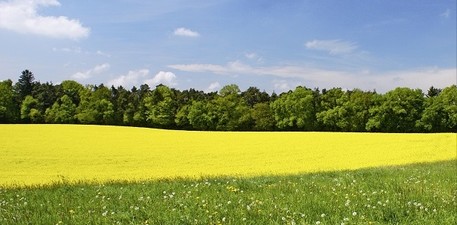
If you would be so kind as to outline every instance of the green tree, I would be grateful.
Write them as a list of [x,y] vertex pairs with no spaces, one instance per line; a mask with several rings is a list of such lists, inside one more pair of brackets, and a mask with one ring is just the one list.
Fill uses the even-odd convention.
[[325,91],[320,97],[320,105],[319,103],[320,111],[316,113],[316,118],[320,125],[321,129],[335,131],[341,130],[341,127],[346,127],[348,122],[346,119],[346,110],[343,104],[348,101],[348,97],[345,93],[341,88],[335,88]]
[[214,107],[212,107],[210,102],[204,101],[193,101],[189,108],[188,117],[189,122],[192,127],[197,130],[214,130],[216,129],[217,119],[216,115],[214,114],[214,110],[209,110]]
[[438,96],[430,97],[426,99],[426,106],[421,118],[418,123],[420,127],[424,128],[424,130],[434,132],[457,132],[457,88],[456,84],[451,86],[446,88],[441,91]]
[[438,88],[436,88],[432,86],[431,86],[427,92],[427,95],[426,96],[430,98],[431,97],[435,97],[439,95],[442,90]]
[[81,84],[75,81],[71,80],[66,80],[61,82],[60,86],[62,90],[62,96],[65,95],[67,95],[75,105],[79,105],[81,99],[80,95],[83,90],[84,90],[84,86]]
[[396,88],[382,96],[380,100],[380,104],[370,109],[370,116],[371,116],[366,125],[366,129],[370,131],[397,132],[415,132],[419,130],[416,125],[416,123],[421,117],[424,105],[424,95],[420,89],[400,88]]
[[314,95],[312,90],[302,87],[298,87],[292,92],[282,94],[270,105],[273,112],[277,128],[283,130],[313,130],[315,127],[315,114],[316,114],[314,106]]
[[258,103],[262,103],[269,102],[269,100],[270,96],[265,91],[261,92],[258,88],[254,87],[249,87],[247,90],[241,93],[241,96],[249,107],[251,108]]
[[38,108],[39,108],[39,102],[34,98],[30,95],[27,95],[21,105],[21,118],[24,122],[28,122],[37,123],[42,122],[43,117]]
[[15,85],[15,89],[18,95],[18,101],[21,102],[25,99],[26,96],[31,95],[32,95],[32,92],[34,84],[34,80],[35,80],[34,76],[32,72],[28,70],[24,70],[21,74],[19,78],[17,83]]
[[121,86],[117,87],[116,89],[113,85],[111,88],[112,97],[111,95],[111,102],[113,103],[114,111],[114,123],[117,124],[124,124],[124,118],[125,112],[128,108],[129,102],[129,98],[130,94],[128,90],[127,90]]
[[227,85],[221,88],[220,92],[219,90],[219,95],[223,97],[225,96],[232,95],[237,95],[241,92],[240,91],[239,87],[235,84],[229,84],[231,85]]
[[76,106],[72,101],[72,100],[69,96],[65,95],[58,99],[60,100],[54,103],[52,107],[47,109],[45,113],[45,120],[48,124],[49,123],[70,124],[75,123]]
[[190,105],[185,105],[180,108],[179,108],[175,118],[175,123],[179,129],[192,129],[192,127],[188,118],[189,111],[190,107]]
[[114,119],[114,108],[112,103],[110,102],[111,92],[107,87],[101,85],[98,87],[92,86],[88,86],[81,91],[80,92],[81,101],[77,109],[76,117],[80,123],[89,124],[112,124]]
[[51,107],[59,98],[58,96],[62,93],[59,93],[59,87],[54,86],[53,84],[48,82],[46,83],[35,82],[33,86],[32,95],[39,103],[39,104],[38,108],[41,114],[44,115],[46,110],[47,109]]
[[364,92],[358,89],[353,90],[345,92],[340,95],[333,103],[330,108],[328,102],[322,105],[327,109],[316,114],[317,119],[322,125],[326,130],[343,131],[365,131],[365,127],[370,115],[369,110],[373,105],[373,97],[376,93],[368,92]]
[[273,114],[270,108],[270,104],[266,102],[263,102],[255,104],[251,110],[251,115],[255,123],[254,127],[253,128],[254,130],[265,131],[269,131],[274,129],[275,122]]
[[215,115],[217,123],[216,126],[216,130],[249,130],[251,126],[251,120],[253,124],[253,120],[250,116],[249,108],[243,99],[239,96],[240,91],[237,85],[232,84],[223,87],[220,91],[218,96],[212,100],[209,109],[210,114]]
[[151,94],[144,99],[144,104],[146,108],[146,120],[151,123],[152,126],[164,128],[171,128],[175,126],[174,122],[177,111],[177,103],[175,93],[168,87],[164,85],[159,85],[153,90]]
[[346,118],[347,122],[343,123],[345,125],[338,125],[343,131],[347,131],[356,132],[366,131],[366,125],[370,117],[369,111],[374,105],[374,99],[377,99],[378,94],[371,92],[364,92],[359,89],[355,89],[347,93],[349,96],[348,101],[344,102],[343,107],[346,113],[343,118]]
[[18,113],[18,108],[16,107],[15,100],[14,92],[11,80],[7,80],[5,81],[1,81],[0,84],[0,123],[11,123],[16,122]]

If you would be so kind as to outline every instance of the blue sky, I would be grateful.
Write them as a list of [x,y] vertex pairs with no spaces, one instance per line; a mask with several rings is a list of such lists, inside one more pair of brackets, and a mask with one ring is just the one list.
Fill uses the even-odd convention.
[[279,93],[294,88],[298,85],[323,88],[341,87],[347,89],[359,88],[384,92],[399,86],[427,89],[431,86],[446,87],[456,83],[456,0],[411,0],[407,1],[387,0],[324,0],[320,1],[296,0],[157,0],[153,1],[125,0],[94,1],[90,0],[0,0],[0,80],[9,79],[16,81],[24,69],[31,69],[38,81],[58,83],[70,79],[86,84],[121,85],[128,88],[146,83],[152,87],[161,83],[180,89],[196,88],[207,91],[216,91],[225,85],[235,83],[243,90],[253,85],[263,90]]

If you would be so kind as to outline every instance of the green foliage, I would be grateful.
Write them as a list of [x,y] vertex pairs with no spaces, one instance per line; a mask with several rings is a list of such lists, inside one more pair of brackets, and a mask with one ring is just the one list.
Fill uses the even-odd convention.
[[254,106],[251,110],[251,115],[254,121],[255,121],[254,130],[266,131],[273,130],[275,125],[274,121],[274,117],[272,112],[268,103],[258,103],[254,105]]
[[[113,122],[114,114],[113,104],[110,101],[111,93],[109,89],[103,86],[97,87],[89,86],[84,89],[80,91],[81,102],[77,109],[76,117],[81,123],[88,124],[110,124]],[[92,91],[93,88],[96,91]]]
[[235,84],[229,84],[231,85],[227,85],[221,88],[220,92],[219,90],[219,95],[223,97],[230,95],[237,95],[241,92],[240,91],[239,87]]
[[33,87],[35,78],[32,72],[28,70],[24,70],[21,74],[18,81],[15,85],[15,89],[18,95],[20,103],[21,102],[25,99],[25,97],[32,94]]
[[348,101],[348,95],[344,92],[343,92],[341,88],[334,88],[330,90],[323,93],[320,97],[320,107],[321,111],[316,114],[317,121],[321,123],[324,130],[339,131],[348,126],[347,113],[347,109],[342,105]]
[[72,100],[69,96],[65,95],[64,96],[60,98],[60,104],[56,101],[51,108],[48,108],[45,113],[45,120],[48,124],[49,123],[70,124],[75,122],[76,106],[72,101]]
[[216,130],[223,130],[230,131],[239,130],[243,130],[249,127],[250,118],[249,109],[244,101],[235,91],[240,89],[236,86],[230,85],[228,89],[234,89],[230,92],[228,91],[220,93],[222,94],[214,99],[210,105],[210,113],[216,117]]
[[380,104],[371,108],[370,110],[371,118],[367,121],[366,129],[369,131],[398,132],[416,132],[420,130],[416,127],[416,123],[421,117],[422,112],[424,108],[424,95],[420,89],[413,90],[408,88],[396,88],[382,96]]
[[289,129],[296,130],[294,129],[305,130],[314,130],[315,120],[314,98],[312,90],[301,87],[297,87],[293,92],[285,93],[283,94],[270,105],[274,114],[276,125],[279,129],[285,130]]
[[0,84],[0,123],[4,123],[9,121],[13,121],[12,122],[16,121],[17,115],[17,111],[15,103],[15,97],[11,79],[5,81],[1,81]]
[[[369,118],[369,110],[373,105],[374,93],[366,92],[356,89],[352,91],[341,92],[337,88],[338,97],[334,97],[330,105],[329,101],[322,103],[323,110],[316,114],[317,119],[326,130],[341,131],[347,131],[356,132],[365,131],[365,126]],[[332,92],[328,91],[324,96]],[[328,98],[322,98],[327,100]]]
[[144,100],[144,104],[146,108],[146,120],[151,123],[152,126],[164,128],[170,128],[174,127],[174,123],[175,117],[177,110],[177,106],[176,97],[174,93],[171,89],[163,85],[159,85],[156,89],[152,91],[151,95],[147,96]]
[[453,85],[444,89],[436,96],[427,99],[426,106],[421,119],[418,124],[423,127],[428,131],[438,132],[441,131],[457,132],[457,86]]
[[37,123],[41,123],[43,118],[42,115],[38,109],[38,102],[35,98],[31,97],[33,96],[27,95],[21,105],[21,119],[26,122]]
[[[58,85],[36,82],[31,71],[25,70],[15,85],[10,81],[0,82],[0,123],[14,123],[19,121],[26,122],[105,124],[152,127],[172,129],[242,131],[254,130],[335,131],[364,132],[368,131],[381,132],[457,132],[456,85],[441,89],[430,87],[425,96],[420,89],[398,88],[383,94],[358,89],[350,90],[335,88],[327,90],[311,89],[304,87],[298,87],[294,90],[279,95],[275,93],[269,94],[253,86],[242,92],[236,84],[226,85],[218,92],[205,93],[194,89],[180,91],[161,84],[152,90],[147,84],[127,90],[122,87],[107,88],[102,84],[98,86],[92,85],[84,86],[75,81],[67,80]],[[23,103],[26,92],[35,100]],[[71,101],[66,100],[62,106],[62,96],[67,96]],[[73,116],[73,105],[77,108]]]
[[71,100],[74,104],[79,105],[80,101],[80,95],[83,90],[84,90],[84,86],[77,82],[72,80],[64,80],[60,85],[60,86],[62,89],[63,95],[67,95]]
[[216,116],[212,110],[210,110],[212,107],[208,101],[208,103],[201,101],[193,101],[189,108],[187,119],[194,129],[201,130],[215,130],[216,128]]
[[452,161],[404,166],[309,174],[282,176],[271,176],[247,178],[231,177],[165,180],[130,183],[90,184],[67,184],[63,176],[61,182],[49,187],[37,187],[0,189],[0,223],[5,225],[14,224],[409,224],[413,225],[434,224],[446,225],[456,224],[457,203],[456,160]]

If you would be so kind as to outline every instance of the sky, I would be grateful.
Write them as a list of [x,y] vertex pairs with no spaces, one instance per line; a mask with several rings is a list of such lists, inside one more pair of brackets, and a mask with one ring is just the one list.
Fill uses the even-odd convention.
[[425,92],[430,86],[443,88],[457,83],[456,56],[456,0],[410,0],[406,1],[390,0],[283,0],[156,0],[152,1],[138,0],[0,0],[0,80],[10,79],[16,82],[23,70],[28,69],[33,72],[37,81],[57,84],[65,80],[75,80],[83,84],[103,84],[129,88],[146,83],[152,88],[161,83],[182,90],[193,88],[207,92],[216,91],[227,84],[237,84],[242,91],[252,86],[271,93],[279,93],[293,89],[297,86],[325,89],[336,87],[350,89],[375,90],[382,93],[398,87],[422,88]]

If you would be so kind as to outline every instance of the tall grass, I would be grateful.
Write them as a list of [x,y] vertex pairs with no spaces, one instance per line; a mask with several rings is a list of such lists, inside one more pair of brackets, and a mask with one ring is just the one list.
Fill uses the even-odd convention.
[[202,179],[168,179],[140,183],[76,184],[72,185],[60,183],[49,186],[33,187],[4,187],[0,189],[0,224],[419,224],[457,224],[457,160],[436,163],[366,169],[351,171],[332,172],[286,176],[265,176],[249,178],[225,177]]

